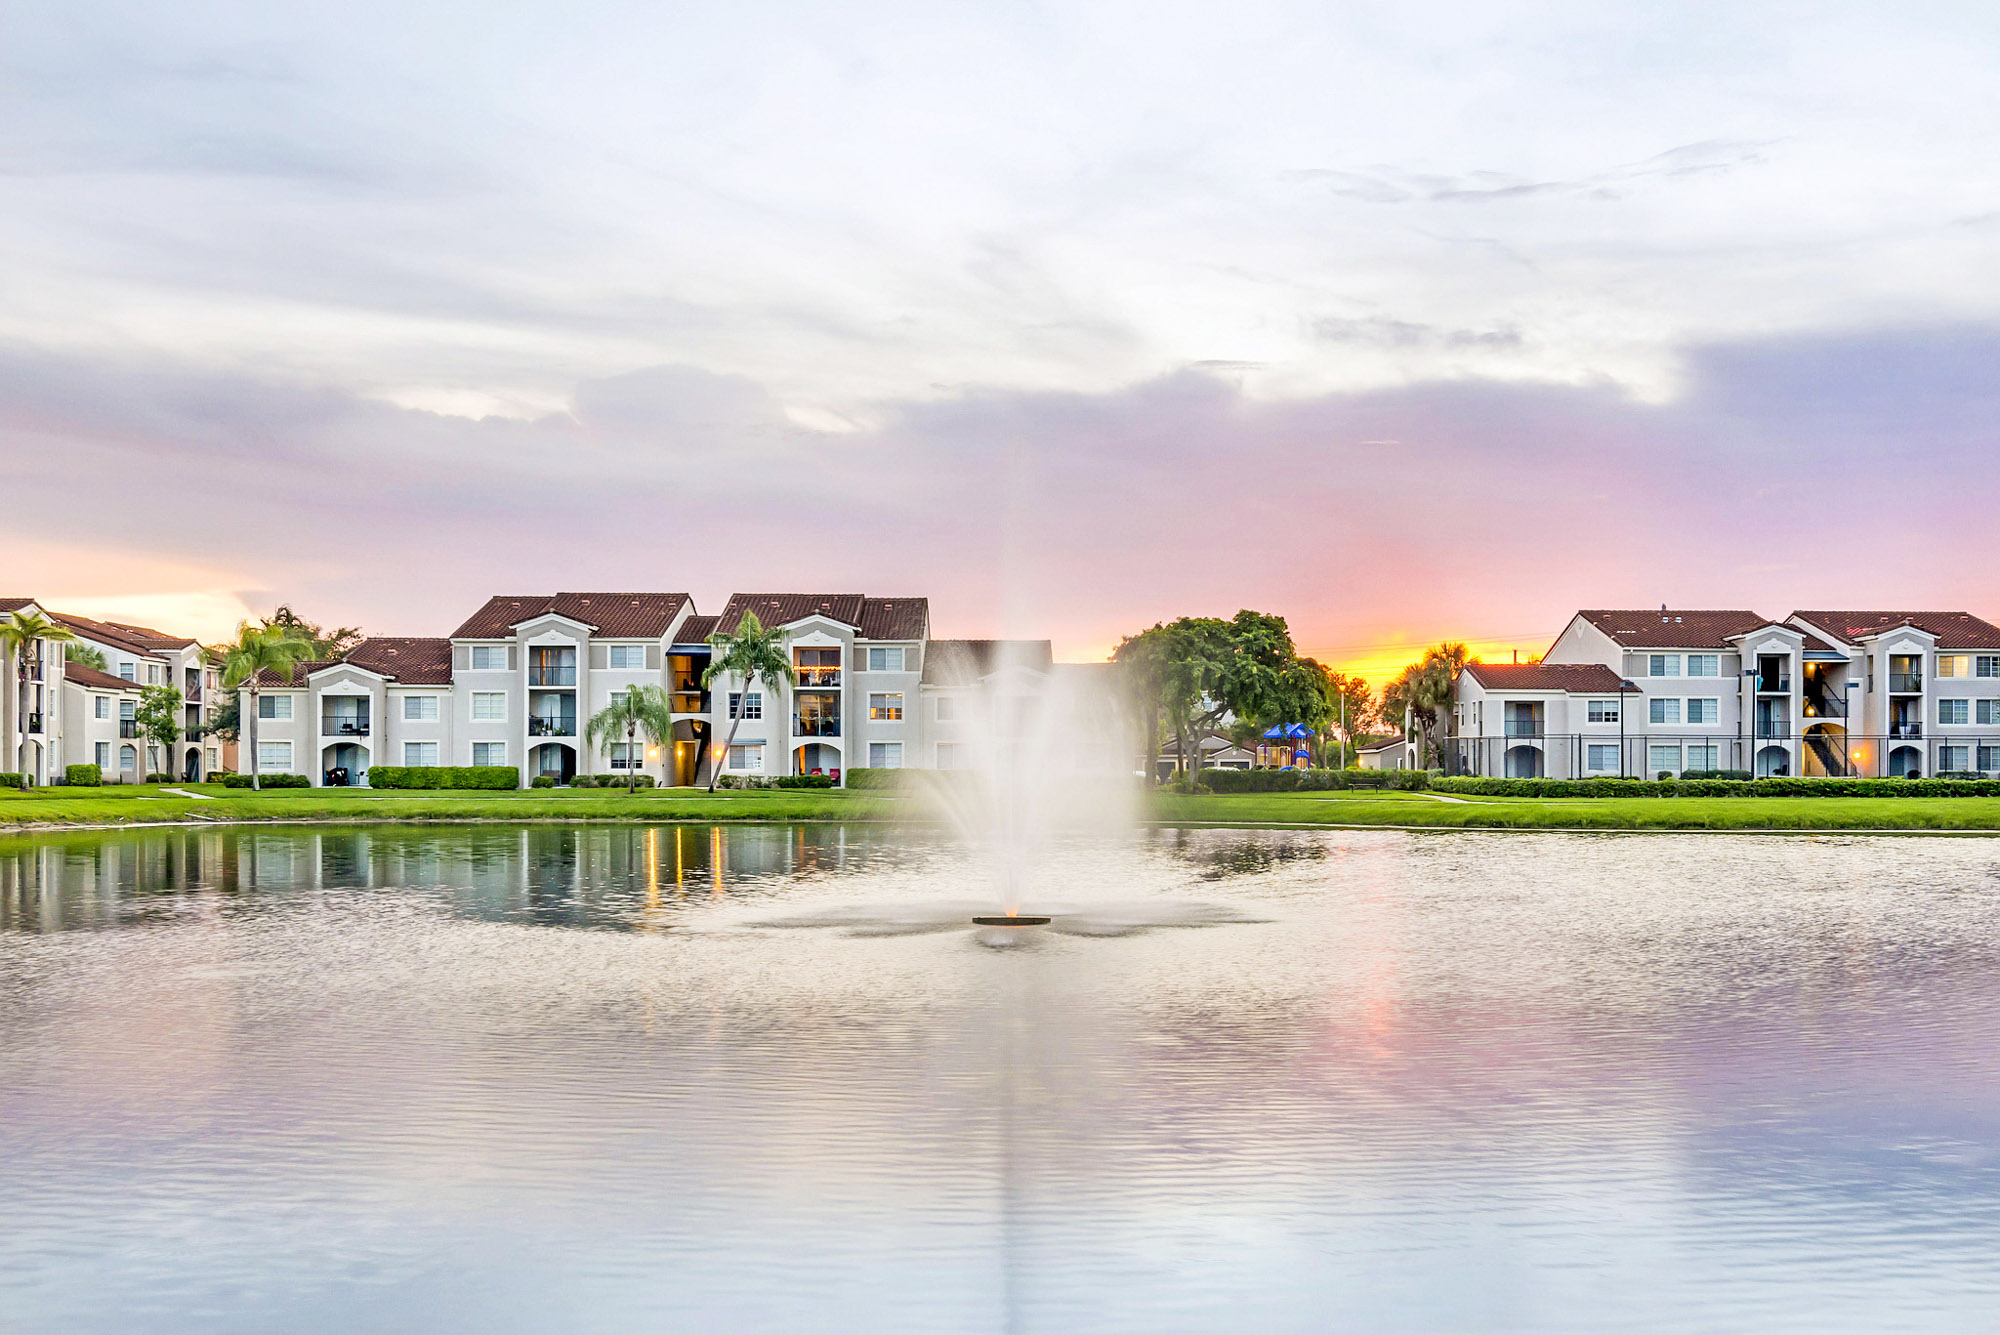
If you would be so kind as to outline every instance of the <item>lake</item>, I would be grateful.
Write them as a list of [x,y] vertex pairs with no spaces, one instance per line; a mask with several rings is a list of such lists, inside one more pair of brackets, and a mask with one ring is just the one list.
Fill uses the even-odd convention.
[[1200,1331],[1989,1330],[2000,1304],[2000,850],[1994,839],[1186,830],[1063,844],[1035,863],[1026,898],[1075,931],[999,929],[1013,948],[994,949],[954,907],[998,903],[986,863],[935,833],[830,826],[186,829],[0,837],[0,1330],[49,1332]]

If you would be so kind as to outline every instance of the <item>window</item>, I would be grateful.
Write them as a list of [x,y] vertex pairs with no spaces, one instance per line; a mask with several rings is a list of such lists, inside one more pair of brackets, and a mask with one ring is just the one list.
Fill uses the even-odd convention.
[[477,766],[503,766],[507,764],[507,747],[505,742],[475,742],[472,747],[472,765]]
[[1681,700],[1666,698],[1655,698],[1649,701],[1650,719],[1651,724],[1677,724],[1682,721]]
[[1940,654],[1937,658],[1937,676],[1942,677],[1968,677],[1972,675],[1972,661],[1969,655],[1954,655]]
[[96,696],[94,700],[94,717],[100,720],[105,720],[111,718],[110,703],[110,696]]
[[217,749],[210,747],[205,752],[205,769],[211,773],[219,766],[219,753]]
[[728,770],[742,772],[761,771],[763,767],[763,745],[759,743],[733,745],[729,747],[728,758]]
[[132,661],[120,660],[118,675],[124,680],[130,682],[136,682],[136,667]]
[[507,670],[507,646],[472,646],[470,666],[474,670]]
[[471,698],[471,719],[477,721],[495,721],[504,720],[506,716],[506,694],[502,692],[473,692]]
[[878,647],[870,646],[868,650],[868,671],[888,671],[899,672],[904,670],[904,660],[905,650],[900,647]]
[[608,654],[608,665],[611,669],[628,670],[643,670],[645,654],[643,645],[611,645]]
[[1965,724],[1970,720],[1969,701],[1963,698],[1947,698],[1938,700],[1937,722],[1941,724]]
[[1690,745],[1686,751],[1686,769],[1711,770],[1718,768],[1718,747],[1712,744]]
[[1937,766],[1940,771],[1953,772],[1962,772],[1970,769],[1970,747],[1962,745],[1949,745],[1938,747]]
[[1593,744],[1587,747],[1586,765],[1589,770],[1595,772],[1609,772],[1618,770],[1620,766],[1619,746],[1607,744]]
[[147,683],[151,685],[161,685],[161,668],[156,664],[147,664]]
[[960,744],[950,743],[940,743],[937,747],[937,767],[941,770],[959,769],[964,767],[964,748]]
[[903,694],[899,692],[893,693],[872,693],[869,698],[869,718],[875,721],[900,721],[903,716]]
[[614,769],[639,769],[643,750],[642,743],[612,743],[607,748],[610,767]]
[[1720,656],[1716,654],[1691,654],[1686,657],[1686,675],[1692,677],[1718,677]]
[[1681,675],[1681,659],[1680,655],[1662,654],[1650,655],[1649,675],[1656,677],[1677,677]]
[[2000,699],[1981,699],[1976,702],[1976,722],[1982,725],[2000,725]]
[[1619,702],[1615,700],[1590,700],[1588,704],[1588,721],[1593,724],[1606,723],[1618,723],[1620,716]]
[[2000,655],[1980,655],[1975,658],[1975,676],[1981,678],[2000,678]]
[[285,721],[293,718],[293,699],[288,695],[260,695],[259,700],[258,717],[263,720]]
[[119,703],[119,715],[121,722],[128,723],[135,722],[136,703],[129,699],[121,699]]
[[128,745],[120,747],[119,760],[119,767],[122,772],[135,773],[137,768],[137,753],[134,747]]
[[947,696],[940,696],[935,699],[934,710],[934,718],[940,722],[954,722],[959,718],[958,706],[959,702],[955,697]]
[[438,717],[438,700],[437,696],[404,696],[403,701],[403,718],[407,721],[435,721]]
[[1652,777],[1661,771],[1669,771],[1678,772],[1681,768],[1681,748],[1677,745],[1666,745],[1654,744],[1648,746],[1648,773],[1646,777]]
[[271,771],[289,771],[292,764],[292,744],[288,741],[260,741],[258,745],[258,763],[260,770]]
[[762,692],[737,693],[731,692],[728,699],[728,717],[732,719],[760,720],[762,716]]
[[894,769],[902,767],[902,744],[898,742],[872,742],[869,746],[869,764],[871,768],[881,768]]
[[439,764],[438,742],[405,742],[403,748],[403,765],[413,767],[435,767]]
[[[1714,698],[1690,699],[1686,702],[1686,722],[1690,724],[1716,724],[1719,720],[1719,700]],[[1713,766],[1694,766],[1690,767],[1703,768],[1713,768]]]
[[2000,746],[1982,745],[1978,749],[1978,767],[1984,771],[1991,771],[2000,770]]
[[96,742],[94,750],[94,761],[101,771],[110,768],[110,742]]

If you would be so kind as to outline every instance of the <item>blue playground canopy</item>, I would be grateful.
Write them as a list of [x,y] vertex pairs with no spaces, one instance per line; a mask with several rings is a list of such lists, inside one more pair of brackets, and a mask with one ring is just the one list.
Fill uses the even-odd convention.
[[1309,740],[1312,735],[1312,730],[1302,724],[1292,724],[1290,725],[1277,725],[1267,730],[1263,735],[1266,740]]

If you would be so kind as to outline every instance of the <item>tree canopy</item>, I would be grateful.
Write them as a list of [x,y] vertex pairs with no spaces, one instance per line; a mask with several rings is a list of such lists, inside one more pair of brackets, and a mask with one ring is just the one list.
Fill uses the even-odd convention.
[[284,639],[300,641],[310,647],[307,657],[315,661],[341,657],[366,638],[359,627],[339,627],[330,631],[300,616],[287,604],[281,606],[261,623],[263,629],[276,632]]
[[1454,705],[1457,674],[1473,659],[1464,643],[1446,641],[1434,646],[1383,688],[1380,712],[1383,722],[1396,732],[1402,732],[1407,718],[1410,738],[1418,742],[1426,765],[1435,766],[1441,763],[1445,719]]

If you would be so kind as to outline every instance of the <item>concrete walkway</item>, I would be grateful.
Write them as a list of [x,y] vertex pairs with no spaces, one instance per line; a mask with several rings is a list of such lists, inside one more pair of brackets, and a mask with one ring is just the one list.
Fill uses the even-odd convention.
[[197,800],[214,800],[214,795],[192,792],[181,788],[163,787],[158,791],[162,794],[171,794]]

